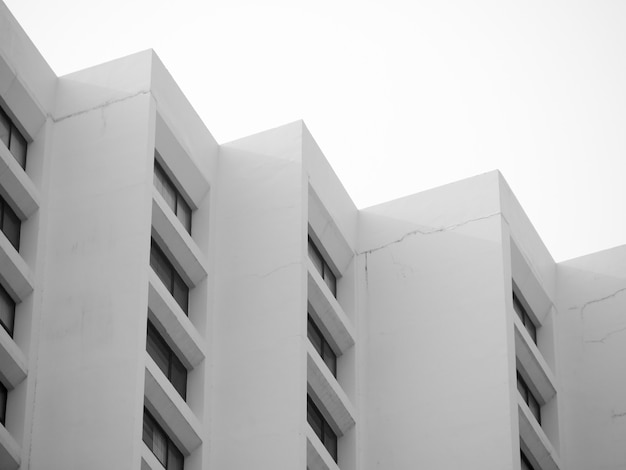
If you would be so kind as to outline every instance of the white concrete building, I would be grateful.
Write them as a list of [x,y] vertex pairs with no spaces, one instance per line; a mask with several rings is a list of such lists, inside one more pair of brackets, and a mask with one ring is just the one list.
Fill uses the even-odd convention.
[[218,146],[155,53],[147,51],[57,78],[4,5],[0,5],[0,410],[0,469],[60,470],[64,469],[309,470],[493,469],[578,470],[626,468],[626,245],[561,263],[555,263],[500,174],[492,172],[363,210],[357,210],[302,121]]

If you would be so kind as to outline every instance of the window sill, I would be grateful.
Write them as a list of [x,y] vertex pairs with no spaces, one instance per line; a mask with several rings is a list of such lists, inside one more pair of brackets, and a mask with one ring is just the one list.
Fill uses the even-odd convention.
[[531,457],[539,467],[535,470],[560,470],[560,465],[558,455],[528,407],[519,394],[517,394],[520,438],[527,457]]
[[517,315],[514,315],[515,335],[515,343],[516,357],[525,372],[530,380],[529,386],[535,388],[542,405],[548,402],[556,393],[555,379],[548,365]]
[[0,142],[0,185],[8,200],[13,202],[15,211],[20,219],[24,220],[31,216],[39,207],[39,195],[35,186],[26,173],[7,148],[4,143]]
[[320,410],[337,435],[342,436],[347,431],[355,425],[355,414],[352,406],[348,398],[333,375],[309,341],[307,341],[307,385],[313,393],[311,393],[321,401]]
[[207,264],[200,249],[183,227],[156,188],[153,188],[152,211],[152,223],[153,231],[162,247],[171,253],[173,263],[188,284],[190,288],[199,284],[207,275]]
[[203,342],[198,332],[163,284],[154,271],[150,267],[149,272],[149,290],[148,305],[151,313],[150,319],[161,335],[165,338],[187,368],[193,370],[205,357]]
[[4,378],[5,385],[10,389],[14,388],[22,382],[27,377],[27,362],[25,356],[17,345],[4,329],[0,326],[0,377]]
[[144,393],[146,406],[183,454],[188,455],[202,444],[199,422],[191,410],[164,375],[152,358],[145,352],[145,358],[146,364],[144,382]]
[[353,329],[352,324],[337,301],[332,295],[308,256],[306,257],[308,273],[308,302],[312,305],[314,315],[319,322],[316,322],[324,334],[326,332],[331,336],[326,339],[342,353],[344,352],[355,344]]
[[309,424],[305,422],[305,433],[307,441],[307,470],[340,470],[337,464],[333,459],[322,443]]
[[21,451],[20,447],[6,429],[0,423],[0,468],[7,470],[17,470],[21,463],[20,455]]
[[2,284],[17,303],[25,299],[33,290],[34,285],[32,272],[26,263],[6,237],[4,233],[0,232],[0,276],[6,283]]

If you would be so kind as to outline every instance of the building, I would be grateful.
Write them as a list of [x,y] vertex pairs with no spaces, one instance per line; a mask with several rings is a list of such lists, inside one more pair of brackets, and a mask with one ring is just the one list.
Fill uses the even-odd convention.
[[500,174],[492,172],[363,210],[355,207],[304,124],[297,122],[218,146],[155,53],[147,51],[57,78],[4,5],[0,5],[0,398],[0,469],[220,469],[400,470],[407,469],[580,470],[626,468],[626,379],[623,362],[626,352],[626,245],[556,264]]

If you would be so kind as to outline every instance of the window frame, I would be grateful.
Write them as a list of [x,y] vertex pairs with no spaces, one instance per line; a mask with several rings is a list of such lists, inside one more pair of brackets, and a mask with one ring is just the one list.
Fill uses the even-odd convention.
[[525,465],[530,470],[534,470],[534,466],[531,464],[529,460],[521,449],[520,450],[520,461],[522,466]]
[[[142,440],[156,458],[166,470],[180,470],[184,469],[184,462],[185,456],[178,448],[152,415],[144,405]],[[153,432],[151,438],[154,443],[154,434],[157,433],[164,440],[166,445],[165,450],[165,462],[163,462],[150,443],[146,442],[146,436],[147,432],[146,427],[146,421],[149,421]],[[170,452],[177,454],[176,457],[180,457],[181,464],[179,469],[170,469]]]
[[[190,235],[192,227],[192,217],[193,211],[190,204],[186,200],[173,182],[157,159],[155,158],[154,163],[154,185],[181,224]],[[159,153],[155,151],[155,156]]]
[[[9,241],[15,250],[19,252],[19,248],[21,236],[21,227],[22,221],[5,199],[0,194],[0,230]],[[15,237],[8,231],[7,224],[14,223],[13,228],[16,233]]]
[[[310,313],[307,314],[307,337],[334,377],[337,378],[337,355],[318,326]],[[320,345],[318,349],[317,342],[312,340],[311,333],[316,334],[320,340]]]
[[[316,406],[311,397],[307,393],[307,421],[335,462],[338,462],[338,437],[332,429],[317,406]],[[312,415],[320,424],[318,433],[318,426],[310,421]]]
[[[25,170],[26,166],[28,149],[28,142],[6,111],[0,106],[0,125],[2,125],[2,119],[8,124],[7,127],[8,137],[6,142],[0,138],[0,139],[5,145],[13,157],[17,161],[21,168]],[[15,139],[18,141],[19,145],[23,146],[23,155],[17,155],[14,149],[13,143]]]
[[[189,316],[189,293],[191,289],[190,287],[178,272],[172,263],[166,255],[164,251],[153,238],[151,238],[150,255],[150,265],[153,270],[154,271],[186,315]],[[164,280],[161,276],[160,270],[155,267],[153,263],[153,257],[159,258],[159,264],[168,270],[169,278]],[[176,292],[181,285],[184,286],[184,301],[182,304]]]
[[523,298],[514,291],[512,292],[513,304],[514,310],[529,334],[534,343],[537,345],[537,333],[538,327],[528,313],[528,310],[524,304],[525,302]]
[[[330,266],[315,243],[310,235],[308,237],[308,253],[309,257],[320,274],[326,285],[334,297],[337,298],[337,277],[332,270]],[[310,255],[314,253],[315,259]]]
[[[186,401],[188,370],[156,328],[152,322],[148,319],[146,338],[146,350],[157,365],[182,398]],[[166,357],[167,370],[163,369],[159,360],[151,354],[150,344],[154,345],[155,348]],[[184,371],[184,380],[180,386],[173,379],[173,367]]]

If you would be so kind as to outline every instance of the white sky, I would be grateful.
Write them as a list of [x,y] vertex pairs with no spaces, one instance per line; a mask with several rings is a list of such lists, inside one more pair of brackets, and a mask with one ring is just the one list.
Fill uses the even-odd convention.
[[557,261],[626,243],[626,1],[618,0],[519,1],[415,0],[106,0],[4,0],[56,73],[61,75],[148,48],[154,48],[219,143],[303,118],[358,207],[364,207],[495,169],[500,169],[547,246]]

